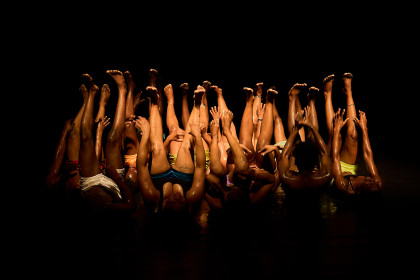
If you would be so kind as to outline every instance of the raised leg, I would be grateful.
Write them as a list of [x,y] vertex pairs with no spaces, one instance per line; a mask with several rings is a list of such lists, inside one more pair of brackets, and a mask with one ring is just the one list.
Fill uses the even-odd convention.
[[117,70],[109,70],[105,72],[110,75],[116,83],[118,88],[118,100],[113,122],[111,129],[108,134],[106,147],[105,148],[105,156],[107,160],[107,164],[115,169],[119,169],[123,168],[123,161],[121,155],[121,143],[122,135],[124,128],[125,124],[126,98],[127,93],[127,89],[124,77],[122,72]]
[[[83,103],[81,107],[73,121],[71,130],[69,132],[67,140],[67,157],[68,161],[76,161],[79,159],[80,141],[80,127],[82,118],[86,105],[88,97],[88,90],[84,84],[82,84],[79,89],[79,91],[83,97]],[[87,74],[85,74],[84,77],[88,76],[91,81],[91,77]]]
[[[256,151],[260,150],[266,145],[270,144],[273,137],[273,101],[275,97],[278,93],[275,89],[268,89],[266,96],[266,102],[264,116],[261,127],[261,131],[258,139],[256,147]],[[262,166],[263,155],[257,153],[257,162],[258,166]]]
[[357,117],[356,109],[352,94],[352,83],[353,75],[350,73],[344,73],[343,78],[344,84],[343,93],[346,97],[346,116],[349,120],[347,123],[347,131],[343,146],[341,152],[341,160],[349,164],[356,164],[357,159],[358,147],[358,135],[356,127],[353,119]]
[[80,176],[85,177],[90,177],[100,173],[99,166],[95,151],[94,139],[92,131],[94,122],[93,115],[95,95],[100,89],[96,86],[92,82],[88,90],[88,96],[86,104],[81,121],[80,132],[80,145],[79,156],[80,172]]
[[188,98],[188,93],[189,87],[188,83],[184,83],[179,87],[181,88],[182,96],[182,110],[181,117],[184,130],[187,126],[188,121],[190,112],[189,113]]
[[[289,98],[288,119],[288,130],[289,134],[290,134],[295,124],[295,117],[298,109],[301,110],[301,109],[297,108],[301,106],[299,100],[298,95],[301,90],[307,86],[307,84],[306,83],[302,84],[295,83],[297,84],[293,85],[288,94]],[[299,132],[302,142],[305,138],[304,135],[303,127]]]
[[329,138],[327,146],[327,149],[328,153],[331,153],[332,140],[333,132],[333,123],[334,111],[332,101],[332,89],[335,76],[334,77],[334,74],[327,76],[323,81],[323,90],[325,101],[326,126],[328,131]]
[[277,143],[288,140],[285,134],[284,127],[282,120],[279,114],[278,113],[275,102],[275,99],[273,99],[273,123],[274,142]]
[[151,165],[150,174],[153,175],[161,173],[167,171],[170,167],[167,159],[167,155],[163,143],[163,139],[162,118],[159,111],[158,98],[158,92],[156,88],[149,85],[146,89],[150,96],[150,115],[149,119],[150,125],[150,140],[152,156],[152,161]]
[[254,100],[253,91],[251,88],[244,87],[243,90],[246,96],[246,104],[243,112],[240,129],[239,134],[239,143],[245,145],[249,150],[253,151],[252,139],[253,129],[253,104]]

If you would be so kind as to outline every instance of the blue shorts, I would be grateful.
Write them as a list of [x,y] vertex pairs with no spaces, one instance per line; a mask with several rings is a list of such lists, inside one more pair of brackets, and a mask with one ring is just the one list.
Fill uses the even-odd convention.
[[176,170],[171,167],[171,168],[164,172],[159,174],[153,175],[151,175],[151,179],[153,180],[166,179],[176,179],[188,182],[192,182],[193,180],[194,174],[187,174]]

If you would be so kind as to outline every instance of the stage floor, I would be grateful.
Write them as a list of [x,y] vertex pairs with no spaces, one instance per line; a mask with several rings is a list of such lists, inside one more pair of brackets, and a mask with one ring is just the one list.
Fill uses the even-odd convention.
[[[88,230],[89,226],[76,220],[76,216],[61,209],[55,210],[48,206],[29,214],[31,219],[31,225],[17,243],[25,244],[25,252],[19,265],[22,273],[40,274],[44,277],[78,277],[98,277],[125,279],[238,279],[242,278],[275,279],[285,276],[291,277],[326,276],[342,278],[361,276],[407,275],[414,270],[416,262],[414,255],[418,252],[418,221],[420,193],[416,179],[419,168],[414,164],[401,160],[391,160],[378,155],[377,164],[384,181],[384,189],[382,197],[367,197],[354,201],[326,201],[319,213],[300,211],[295,212],[287,210],[281,205],[273,208],[268,212],[254,214],[244,222],[218,221],[209,224],[207,229],[191,230],[191,234],[183,234],[175,238],[171,232],[157,232],[153,225],[144,220],[133,229],[126,230],[122,229],[102,234]],[[176,227],[172,232],[181,232]]]

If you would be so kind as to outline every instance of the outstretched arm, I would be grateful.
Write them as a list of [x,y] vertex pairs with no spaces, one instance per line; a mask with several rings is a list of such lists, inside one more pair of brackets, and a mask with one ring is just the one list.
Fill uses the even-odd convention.
[[145,202],[146,206],[149,210],[154,211],[158,208],[160,196],[160,192],[154,187],[148,168],[148,155],[149,149],[148,145],[150,136],[150,126],[148,121],[144,117],[139,116],[137,120],[135,120],[135,125],[137,129],[142,131],[142,135],[141,140],[138,147],[137,156],[137,165],[138,179],[140,190]]
[[340,161],[341,143],[341,130],[349,119],[343,120],[344,112],[345,114],[345,108],[341,113],[341,109],[337,109],[339,110],[334,114],[333,121],[334,124],[332,140],[332,149],[331,153],[332,161],[332,173],[334,180],[335,185],[339,190],[349,194],[354,194],[354,190],[349,189],[349,184],[344,178],[342,173]]
[[383,184],[382,179],[379,174],[375,162],[374,164],[373,154],[368,134],[367,121],[366,115],[363,111],[359,110],[359,119],[355,118],[354,120],[356,124],[360,127],[362,131],[363,141],[363,154],[364,160],[371,175],[375,183],[376,183],[374,188],[377,188],[374,190],[382,190]]
[[191,188],[187,193],[186,196],[190,206],[190,211],[195,209],[200,203],[203,198],[204,194],[204,190],[205,172],[206,174],[205,165],[205,153],[202,139],[201,135],[201,131],[198,119],[190,118],[189,124],[190,132],[195,138],[196,165],[195,166],[194,175]]
[[46,184],[48,188],[53,188],[61,178],[60,170],[63,162],[66,151],[67,137],[69,132],[72,128],[72,124],[73,120],[71,119],[66,121],[59,140],[56,149],[53,162],[51,166],[50,167],[48,175],[47,174]]

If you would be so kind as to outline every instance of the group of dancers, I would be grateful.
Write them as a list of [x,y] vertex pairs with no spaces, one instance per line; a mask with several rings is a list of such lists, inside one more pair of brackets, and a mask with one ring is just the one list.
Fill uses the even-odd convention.
[[[201,211],[220,213],[237,212],[269,203],[280,193],[284,194],[284,200],[309,194],[316,196],[325,191],[345,197],[355,197],[366,192],[381,192],[383,184],[375,164],[369,138],[365,111],[356,110],[352,92],[352,74],[346,73],[342,76],[346,108],[333,110],[332,92],[335,75],[324,78],[322,91],[325,98],[325,113],[328,138],[326,142],[320,134],[315,99],[320,89],[297,83],[289,89],[287,121],[284,125],[275,105],[277,90],[273,87],[263,93],[263,83],[257,83],[254,88],[243,87],[243,96],[246,100],[239,129],[233,122],[234,115],[225,102],[222,89],[206,80],[192,91],[187,83],[182,84],[176,89],[182,96],[181,124],[175,111],[174,88],[171,83],[162,88],[157,82],[159,73],[154,69],[149,69],[149,84],[143,93],[135,94],[136,86],[130,71],[107,70],[119,90],[113,120],[104,114],[111,94],[111,88],[106,84],[99,88],[89,74],[84,74],[79,90],[83,98],[83,103],[75,117],[65,122],[46,181],[47,188],[81,199],[88,210],[98,213],[133,213],[139,201],[133,197],[139,193],[143,204],[151,216],[157,213],[176,219],[183,217],[194,217]],[[363,158],[369,173],[367,177],[358,174],[358,158],[360,133]],[[138,106],[148,99],[148,114],[138,114]],[[303,109],[298,98],[301,92],[307,93],[308,104]],[[207,98],[210,94],[217,98],[217,106],[209,106]],[[95,96],[100,92],[99,107],[95,116]],[[165,138],[163,125],[165,108],[166,124],[169,133]],[[192,96],[193,108],[189,109],[189,101]],[[105,142],[102,135],[108,130]]]

